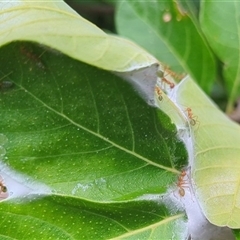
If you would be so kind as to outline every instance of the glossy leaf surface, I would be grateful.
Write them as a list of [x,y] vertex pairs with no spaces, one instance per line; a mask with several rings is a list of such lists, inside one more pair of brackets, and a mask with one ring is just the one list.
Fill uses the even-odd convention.
[[[1,204],[0,209],[2,220],[1,236],[17,239],[51,239],[107,239],[111,237],[120,236],[127,232],[132,239],[136,236],[143,236],[145,240],[151,236],[161,236],[171,238],[173,229],[178,227],[181,231],[185,231],[179,227],[183,226],[181,213],[171,217],[168,216],[169,212],[165,207],[158,202],[145,201],[120,203],[104,204],[74,198],[58,196],[47,196],[39,199],[39,196],[31,195],[24,199],[18,199],[13,202],[5,202]],[[178,233],[179,240],[183,233]]]
[[[25,43],[15,43],[1,49],[0,60],[4,68],[1,72],[2,80],[11,82],[13,86],[1,90],[1,128],[8,141],[5,145],[6,152],[2,172],[9,178],[28,189],[30,193],[36,193],[37,199],[24,200],[25,194],[6,181],[12,200],[1,203],[4,219],[7,219],[4,209],[8,212],[9,222],[14,220],[17,230],[9,234],[9,228],[13,225],[3,219],[1,234],[8,236],[30,233],[31,237],[41,234],[49,236],[60,236],[63,230],[65,239],[78,239],[80,235],[93,238],[108,229],[102,239],[112,238],[126,234],[130,236],[148,236],[153,233],[168,236],[175,234],[181,239],[180,235],[185,233],[185,225],[183,215],[179,215],[173,205],[169,208],[166,201],[170,187],[175,188],[178,171],[187,161],[185,148],[176,135],[176,131],[169,118],[155,108],[149,106],[137,95],[129,84],[109,73],[84,64],[69,58],[59,53],[53,53],[51,50]],[[29,225],[34,222],[38,227],[44,222],[43,229],[29,231]],[[22,224],[25,212],[26,229],[17,226]],[[131,214],[136,221],[129,220],[127,214]],[[180,233],[176,224],[183,229]],[[46,193],[50,196],[41,199]],[[152,214],[153,209],[159,213]],[[19,198],[19,204],[14,198]],[[86,218],[86,223],[82,220]]]

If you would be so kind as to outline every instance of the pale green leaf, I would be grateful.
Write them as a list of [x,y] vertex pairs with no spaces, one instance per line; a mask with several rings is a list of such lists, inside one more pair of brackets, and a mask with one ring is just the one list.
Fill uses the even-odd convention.
[[55,2],[47,1],[34,1],[24,0],[20,1],[0,2],[0,46],[16,40],[26,40],[40,43],[58,50],[74,58],[95,66],[105,69],[115,71],[128,71],[151,65],[157,62],[155,58],[132,42],[115,36],[108,35],[91,23],[80,16],[70,8],[67,4],[62,1]]
[[177,92],[177,97],[176,101],[189,121],[188,127],[190,130],[194,145],[193,151],[189,158],[192,173],[193,185],[197,197],[204,214],[211,223],[220,226],[227,226],[231,228],[240,228],[240,139],[240,127],[234,123],[224,114],[219,110],[213,102],[209,100],[199,87],[189,78],[181,82],[178,87]]

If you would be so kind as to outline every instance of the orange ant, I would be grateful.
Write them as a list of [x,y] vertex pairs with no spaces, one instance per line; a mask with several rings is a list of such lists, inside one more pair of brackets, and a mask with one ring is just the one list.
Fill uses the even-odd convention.
[[1,192],[6,193],[7,191],[7,187],[2,183],[4,182],[0,181],[0,193],[3,193]]
[[179,188],[179,192],[178,190],[180,196],[182,197],[186,194],[185,193],[184,187],[186,187],[190,188],[187,186],[188,184],[185,178],[187,174],[186,170],[183,170],[179,176],[178,179],[177,187]]
[[192,109],[188,107],[187,107],[185,111],[187,112],[187,115],[190,120],[190,124],[193,126],[197,124],[195,123],[199,122],[197,120],[197,116],[194,116],[192,112]]
[[160,88],[157,86],[155,86],[155,90],[158,96],[158,100],[161,101],[163,100],[162,92]]
[[9,196],[7,187],[5,185],[3,182],[3,179],[0,175],[0,201],[7,198]]
[[168,72],[166,73],[168,74],[175,79],[179,80],[183,79],[183,77],[187,74],[179,74],[170,70],[167,66],[166,68],[165,66],[164,71]]
[[168,86],[169,84],[169,86],[172,90],[175,86],[176,85],[172,82],[166,79],[165,76],[166,76],[170,73],[168,73],[165,75],[164,72],[160,71],[156,74],[161,78],[161,81],[167,84]]
[[161,80],[170,86],[171,90],[172,89],[176,86],[175,85],[174,83],[169,81],[164,77],[163,76]]

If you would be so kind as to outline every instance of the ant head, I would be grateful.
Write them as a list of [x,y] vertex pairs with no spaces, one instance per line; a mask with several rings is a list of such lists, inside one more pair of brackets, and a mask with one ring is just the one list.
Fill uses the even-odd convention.
[[196,120],[192,118],[190,119],[190,123],[192,126],[196,125]]
[[178,191],[180,196],[183,197],[185,195],[185,191],[182,187],[178,189],[180,190]]
[[6,193],[7,191],[7,187],[6,186],[2,186],[2,188],[1,186],[2,192]]

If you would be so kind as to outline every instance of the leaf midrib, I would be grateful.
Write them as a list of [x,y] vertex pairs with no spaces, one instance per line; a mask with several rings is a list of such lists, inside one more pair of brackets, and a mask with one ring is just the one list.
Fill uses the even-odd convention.
[[25,88],[21,85],[18,85],[20,89],[21,89],[26,93],[28,94],[33,98],[44,106],[48,109],[66,120],[70,123],[79,128],[99,138],[104,141],[121,150],[131,155],[144,161],[150,165],[155,166],[157,167],[173,173],[179,174],[179,171],[173,168],[170,168],[154,162],[149,159],[144,157],[139,154],[121,146],[118,144],[110,140],[102,135],[91,130],[77,123],[70,118],[64,114],[59,112],[53,108],[49,106],[40,99],[30,92]]
[[[127,237],[133,236],[142,232],[147,231],[152,229],[151,235],[153,231],[158,227],[162,225],[167,224],[167,223],[178,219],[184,216],[184,214],[177,214],[179,215],[172,216],[160,221],[160,222],[155,223],[146,227],[145,227],[135,230],[129,232],[120,236],[118,236],[115,238],[111,238],[111,240],[123,239]],[[149,239],[151,239],[150,237]]]

